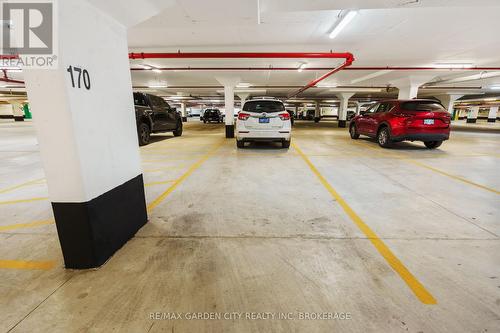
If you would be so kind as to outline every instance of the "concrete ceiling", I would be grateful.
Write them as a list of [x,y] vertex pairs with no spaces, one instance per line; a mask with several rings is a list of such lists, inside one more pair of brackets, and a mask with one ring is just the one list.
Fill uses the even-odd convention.
[[[470,63],[476,66],[500,67],[500,41],[497,30],[500,0],[339,0],[335,1],[323,0],[308,1],[298,0],[223,0],[214,1],[182,0],[163,1],[151,0],[138,1],[92,0],[90,1],[129,27],[129,47],[132,52],[188,52],[192,51],[213,52],[221,51],[288,52],[352,52],[357,60],[352,66],[432,66],[437,63]],[[393,82],[412,75],[426,75],[432,89],[421,89],[420,94],[425,95],[457,91],[472,94],[491,92],[489,86],[500,83],[500,72],[481,76],[479,71],[444,70],[427,72],[393,71],[351,71],[338,72],[322,84],[358,89],[358,96],[373,97],[394,96],[398,90],[389,88]],[[149,90],[160,95],[193,94],[209,96],[220,95],[220,83],[214,78],[222,73],[218,71],[164,71],[160,73],[149,71],[132,71],[133,85],[142,90],[151,85],[168,85],[168,88]],[[263,94],[285,96],[299,86],[323,74],[327,71],[294,71],[240,71],[223,73],[240,77],[242,82],[255,86],[255,94]],[[277,60],[257,59],[179,60],[131,60],[131,68],[143,63],[157,67],[297,67],[304,62],[309,67],[333,68],[337,63],[327,60],[289,59]],[[343,12],[349,9],[358,9],[358,16],[332,41],[328,35]],[[303,94],[308,98],[330,98],[337,92],[332,88],[313,88]],[[9,73],[10,77],[22,80],[22,73]],[[476,79],[462,80],[461,77],[476,75]],[[377,87],[378,91],[366,91],[366,87]],[[363,92],[357,87],[365,87]],[[251,87],[242,90],[252,91]]]

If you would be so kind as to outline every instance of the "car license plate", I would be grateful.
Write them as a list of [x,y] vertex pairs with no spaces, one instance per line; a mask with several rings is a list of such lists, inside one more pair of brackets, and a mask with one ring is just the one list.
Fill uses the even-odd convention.
[[269,118],[259,118],[259,123],[269,123]]
[[427,125],[433,125],[434,123],[434,119],[424,119],[424,124]]

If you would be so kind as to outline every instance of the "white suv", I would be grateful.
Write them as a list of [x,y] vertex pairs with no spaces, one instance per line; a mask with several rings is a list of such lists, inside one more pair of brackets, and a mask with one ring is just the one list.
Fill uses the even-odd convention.
[[246,101],[241,111],[239,112],[236,124],[236,139],[238,148],[244,148],[245,142],[260,141],[281,142],[283,148],[289,148],[291,139],[291,123],[290,114],[286,111],[283,103],[279,100],[265,96],[264,98],[254,99]]

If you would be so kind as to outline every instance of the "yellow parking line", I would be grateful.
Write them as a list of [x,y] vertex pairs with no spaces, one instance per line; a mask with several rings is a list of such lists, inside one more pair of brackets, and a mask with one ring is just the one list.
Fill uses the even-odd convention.
[[42,221],[36,221],[34,222],[17,224],[4,226],[0,226],[0,232],[5,231],[13,230],[23,228],[28,228],[46,225],[52,224],[55,222],[52,220],[44,220]]
[[[392,156],[398,159],[427,169],[448,177],[476,187],[496,194],[500,195],[500,191],[488,187],[471,181],[466,179],[446,172],[413,159],[408,158],[402,155],[397,153],[393,153]],[[358,143],[363,146],[377,151],[378,154],[383,154],[377,148],[367,145]]]
[[174,161],[193,160],[197,158],[196,156],[188,156],[190,157],[186,157],[168,158],[163,158],[146,160],[142,160],[143,163],[153,163],[157,162]]
[[30,261],[10,260],[0,260],[0,269],[32,269],[47,270],[52,269],[55,265],[55,261]]
[[143,171],[145,172],[158,172],[168,170],[182,169],[183,168],[187,165],[186,164],[182,164],[182,165],[171,166],[155,169],[147,169]]
[[222,146],[225,141],[226,140],[222,140],[218,143],[204,155],[196,162],[192,165],[190,167],[182,176],[175,180],[173,184],[165,191],[157,197],[157,198],[147,205],[148,212],[150,212],[156,207],[172,192],[210,157]]
[[363,221],[322,175],[305,154],[294,144],[291,144],[294,148],[317,177],[322,184],[350,218],[372,243],[377,250],[393,269],[403,280],[413,292],[420,301],[425,304],[435,304],[438,302],[430,293],[392,252],[387,246],[368,225],[363,222]]
[[499,195],[500,195],[500,191],[496,190],[480,184],[475,183],[464,178],[454,175],[450,174],[438,169],[412,159],[404,159],[403,157],[403,160],[416,165],[427,169],[443,175],[451,178],[465,183]]
[[144,185],[147,187],[151,186],[164,184],[171,183],[175,182],[175,180],[168,180],[164,181],[160,181],[147,183]]
[[5,201],[0,201],[0,205],[4,205],[21,203],[32,202],[37,201],[48,200],[48,197],[36,197],[34,198],[24,199]]
[[14,186],[10,187],[0,190],[0,194],[8,192],[19,188],[35,184],[45,179],[43,178],[39,178],[41,179],[38,179],[30,181]]

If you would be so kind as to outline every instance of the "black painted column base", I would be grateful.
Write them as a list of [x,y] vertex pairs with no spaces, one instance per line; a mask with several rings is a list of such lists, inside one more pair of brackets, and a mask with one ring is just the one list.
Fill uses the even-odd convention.
[[182,122],[187,122],[187,117],[183,116],[185,117],[182,117]]
[[314,120],[315,123],[319,123],[321,119],[321,117],[315,117]]
[[346,128],[346,120],[338,120],[338,127],[341,128]]
[[496,118],[488,118],[488,122],[496,122]]
[[477,119],[469,118],[467,118],[466,123],[476,123]]
[[83,269],[99,267],[103,264],[132,237],[148,220],[147,214],[143,179],[142,174],[88,202],[74,203],[52,203],[57,229],[66,268],[77,269]]
[[225,128],[226,138],[234,138],[234,125],[226,125]]
[[24,116],[14,116],[14,120],[17,121],[24,121]]

